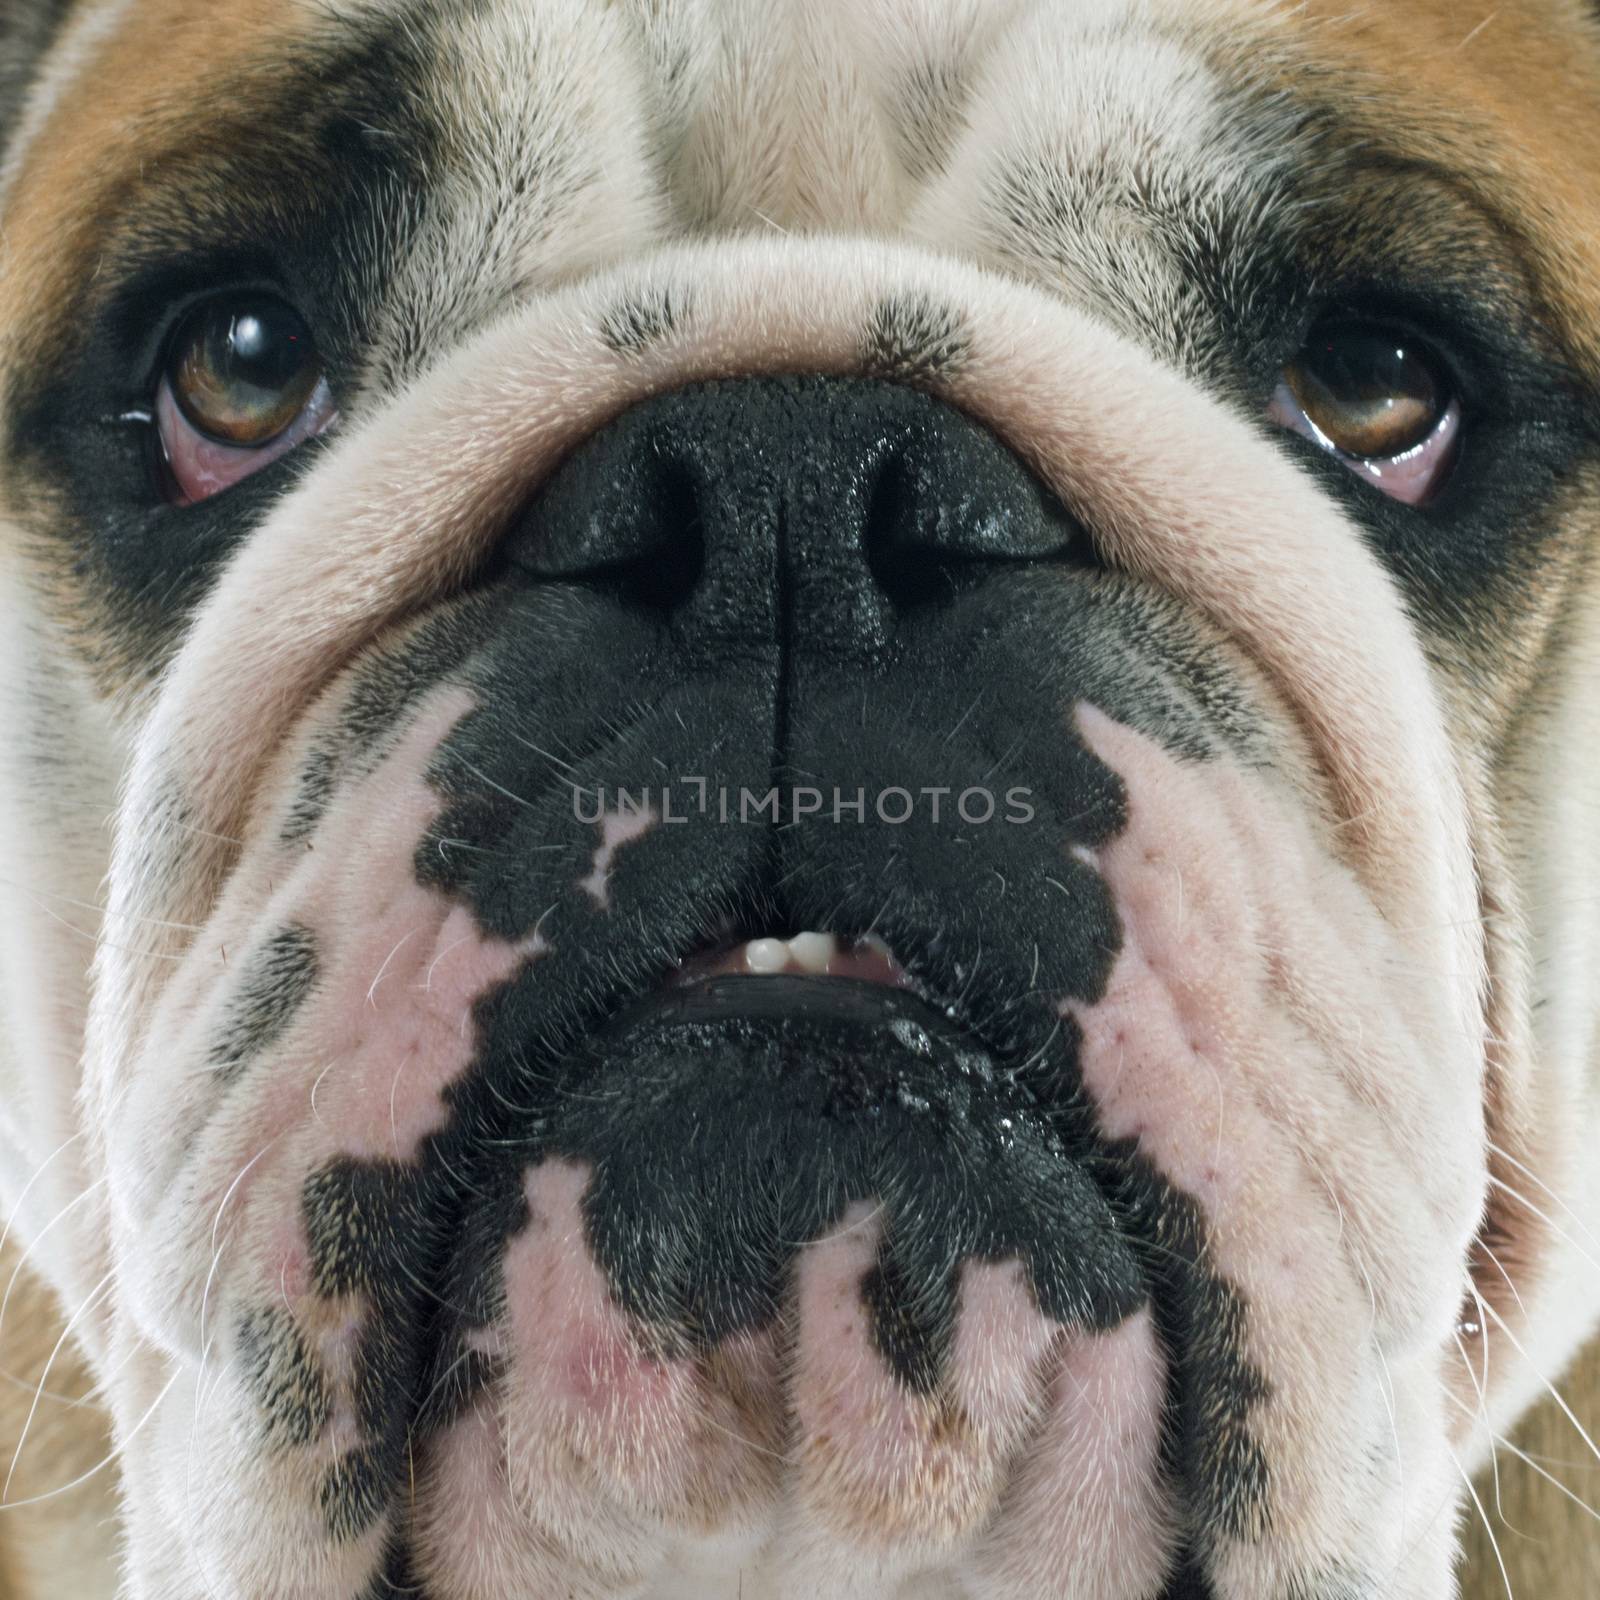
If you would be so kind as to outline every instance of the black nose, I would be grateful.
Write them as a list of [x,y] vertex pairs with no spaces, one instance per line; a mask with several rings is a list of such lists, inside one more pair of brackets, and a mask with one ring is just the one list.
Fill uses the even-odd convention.
[[1083,545],[1082,533],[1021,460],[978,423],[938,399],[883,381],[787,376],[706,383],[652,399],[626,412],[579,448],[548,482],[512,540],[512,561],[531,576],[612,583],[630,602],[669,614],[678,639],[724,650],[788,635],[795,617],[803,619],[809,650],[832,659],[869,659],[887,647],[903,614],[944,598],[991,564],[1057,558]]

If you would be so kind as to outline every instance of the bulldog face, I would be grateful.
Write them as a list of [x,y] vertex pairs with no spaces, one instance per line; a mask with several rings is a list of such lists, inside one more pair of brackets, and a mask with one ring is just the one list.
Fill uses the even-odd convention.
[[1072,1600],[1445,1600],[1465,1471],[1587,1325],[1597,1295],[1574,1275],[1594,913],[1568,878],[1599,842],[1587,792],[1600,329],[1600,29],[1560,0],[1504,6],[1478,30],[1451,5],[790,3],[86,0],[38,23],[0,194],[7,646],[5,1178],[18,1232],[66,1296],[114,1414],[132,1596],[798,1596]]

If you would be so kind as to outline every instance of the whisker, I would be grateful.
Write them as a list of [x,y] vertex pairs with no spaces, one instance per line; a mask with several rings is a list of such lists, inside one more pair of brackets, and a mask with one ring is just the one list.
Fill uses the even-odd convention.
[[1481,1500],[1458,1456],[1446,1444],[1446,1448],[1477,1511],[1497,1563],[1508,1600],[1515,1600],[1514,1591],[1499,1543]]
[[1476,1243],[1476,1248],[1481,1250],[1505,1282],[1519,1310],[1526,1316],[1527,1310],[1515,1283],[1497,1256],[1481,1238]]
[[391,963],[404,945],[423,929],[414,927],[401,937],[385,958],[369,987],[366,996],[367,1004],[376,1010],[375,995]]
[[1600,1449],[1554,1384],[1531,1362],[1525,1349],[1501,1316],[1490,1306],[1485,1303],[1483,1309],[1539,1378],[1540,1382],[1572,1425],[1596,1460],[1600,1462]]
[[0,1301],[0,1335],[3,1335],[7,1313],[16,1284],[24,1268],[32,1257],[35,1250],[52,1230],[74,1210],[108,1182],[108,1178],[102,1177],[82,1191],[59,1210],[56,1214],[34,1237],[20,1254]]
[[1595,1272],[1600,1272],[1600,1262],[1586,1250],[1551,1217],[1514,1187],[1491,1175],[1488,1179],[1489,1186],[1501,1190],[1521,1205],[1553,1231],[1562,1241],[1570,1246]]
[[[1548,1483],[1591,1519],[1600,1522],[1600,1511],[1589,1504],[1544,1467],[1534,1456],[1520,1448],[1507,1438],[1491,1432],[1491,1437],[1495,1444],[1505,1449]],[[1450,1402],[1467,1415],[1477,1417],[1478,1413],[1459,1399],[1452,1395],[1447,1397]],[[1506,1520],[1497,1507],[1502,1523]]]
[[[1459,1332],[1452,1335],[1477,1396],[1478,1404],[1476,1410],[1468,1412],[1481,1422],[1490,1436],[1491,1466],[1497,1515],[1505,1523],[1498,1453],[1498,1438],[1490,1427],[1487,1400],[1488,1366],[1488,1338],[1486,1330],[1480,1342],[1482,1349],[1482,1373],[1476,1372]],[[1481,1298],[1473,1288],[1472,1293],[1480,1308],[1480,1317],[1483,1313]]]
[[199,1322],[199,1334],[203,1352],[208,1348],[206,1330],[210,1295],[223,1252],[218,1240],[225,1211],[240,1184],[257,1163],[279,1142],[276,1136],[240,1169],[219,1202],[211,1230],[212,1259],[203,1291]]
[[22,891],[34,900],[38,910],[69,931],[97,949],[106,948],[144,960],[163,960],[177,963],[185,958],[182,953],[144,950],[110,941],[100,934],[79,927],[41,901],[29,891]]
[[1600,1241],[1579,1215],[1533,1171],[1493,1140],[1488,1140],[1488,1149],[1510,1165],[1545,1193],[1588,1237],[1591,1243],[1600,1249]]
[[100,917],[128,920],[139,924],[171,930],[195,933],[201,932],[200,926],[132,912],[117,911],[108,906],[87,901],[55,891],[46,890],[5,878],[0,878],[0,888],[7,888],[36,901],[47,899],[78,909],[89,911]]
[[81,1130],[65,1140],[47,1155],[21,1189],[7,1215],[4,1225],[0,1230],[0,1253],[4,1249],[10,1237],[14,1223],[35,1183],[65,1150],[84,1137]]

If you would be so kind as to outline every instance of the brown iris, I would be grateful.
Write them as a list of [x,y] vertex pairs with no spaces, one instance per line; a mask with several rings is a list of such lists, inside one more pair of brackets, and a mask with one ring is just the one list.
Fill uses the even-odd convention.
[[173,395],[187,420],[204,435],[225,444],[248,448],[265,445],[288,427],[311,400],[323,371],[308,328],[293,308],[271,296],[256,294],[209,301],[195,308],[178,329],[167,371]]
[[1284,375],[1295,400],[1311,423],[1339,450],[1358,457],[1383,458],[1397,456],[1424,442],[1448,408],[1449,397],[1428,358],[1399,334],[1377,326],[1348,325],[1318,328]]

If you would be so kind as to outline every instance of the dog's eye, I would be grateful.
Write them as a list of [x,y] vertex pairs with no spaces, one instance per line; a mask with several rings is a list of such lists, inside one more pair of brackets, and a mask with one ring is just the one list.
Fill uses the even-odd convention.
[[1368,323],[1334,323],[1317,326],[1298,357],[1286,367],[1269,408],[1270,419],[1307,437],[1391,497],[1416,506],[1437,492],[1454,462],[1461,410],[1436,359],[1421,345],[1396,331]]
[[169,348],[156,400],[157,429],[172,497],[183,504],[207,498],[265,465],[334,421],[334,407],[320,357],[306,323],[288,303],[264,294],[245,294],[208,300],[197,307],[179,324]]

